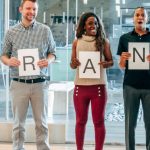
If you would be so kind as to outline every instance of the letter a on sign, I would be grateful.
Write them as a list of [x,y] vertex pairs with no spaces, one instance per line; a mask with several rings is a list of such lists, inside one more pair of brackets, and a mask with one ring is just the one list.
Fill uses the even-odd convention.
[[39,60],[39,56],[38,49],[19,49],[18,52],[18,59],[20,60],[21,64],[19,67],[19,76],[24,76],[39,75],[40,73],[40,69],[37,65],[37,63]]
[[137,42],[130,42],[128,46],[129,47],[128,50],[129,48],[129,53],[131,53],[131,58],[129,60],[129,69],[132,70],[148,70],[149,68],[149,63],[146,58],[149,54],[149,43]]
[[98,64],[100,61],[100,52],[88,52],[83,51],[79,52],[79,60],[81,64],[79,67],[79,78],[100,78],[100,65]]

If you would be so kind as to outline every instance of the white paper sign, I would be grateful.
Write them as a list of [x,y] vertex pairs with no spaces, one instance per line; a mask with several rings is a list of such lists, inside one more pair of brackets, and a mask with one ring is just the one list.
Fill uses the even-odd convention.
[[131,53],[131,58],[129,60],[129,69],[134,70],[149,70],[149,63],[146,58],[149,54],[149,51],[150,47],[149,43],[137,42],[130,42],[128,46],[129,48],[129,53]]
[[37,47],[36,49],[19,49],[18,52],[18,59],[20,60],[21,64],[19,67],[19,76],[29,76],[36,75],[40,75],[40,69],[38,65],[37,64],[38,60],[39,62],[39,55]]
[[100,65],[98,64],[100,61],[100,52],[85,52],[81,51],[83,52],[79,52],[79,60],[81,64],[79,67],[79,78],[100,78]]

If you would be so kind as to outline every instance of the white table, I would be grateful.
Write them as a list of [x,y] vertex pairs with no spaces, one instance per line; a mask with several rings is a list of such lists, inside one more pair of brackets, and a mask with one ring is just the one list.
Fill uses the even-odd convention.
[[56,114],[67,115],[68,114],[68,110],[69,100],[72,99],[72,92],[74,88],[74,83],[72,82],[60,82],[58,83],[54,83],[50,84],[49,89],[49,93],[48,91],[49,95],[48,108],[48,116],[50,116],[54,114]]

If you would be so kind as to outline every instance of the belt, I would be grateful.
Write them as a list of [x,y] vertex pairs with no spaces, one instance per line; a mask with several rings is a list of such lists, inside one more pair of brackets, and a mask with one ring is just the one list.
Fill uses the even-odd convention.
[[30,79],[24,80],[26,79],[13,78],[12,80],[24,83],[35,83],[44,82],[46,80],[43,78]]

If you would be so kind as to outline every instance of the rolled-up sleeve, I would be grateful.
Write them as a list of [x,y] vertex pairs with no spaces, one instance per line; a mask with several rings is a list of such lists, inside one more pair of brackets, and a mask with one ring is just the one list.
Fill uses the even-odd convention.
[[12,43],[11,36],[11,32],[8,30],[4,38],[2,49],[1,56],[7,55],[9,58],[11,56],[12,50]]
[[55,55],[56,49],[56,45],[51,31],[49,27],[48,29],[47,33],[48,47],[47,53],[50,54],[48,53],[53,54]]

